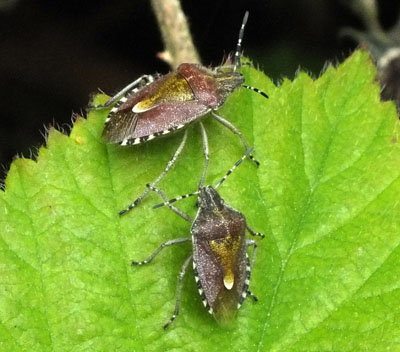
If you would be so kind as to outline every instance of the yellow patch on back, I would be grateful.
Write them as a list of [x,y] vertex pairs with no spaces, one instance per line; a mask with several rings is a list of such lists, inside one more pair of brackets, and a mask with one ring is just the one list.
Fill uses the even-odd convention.
[[144,112],[153,108],[164,102],[180,102],[189,101],[194,99],[194,95],[187,81],[183,77],[178,74],[173,75],[166,81],[150,96],[137,103],[132,109],[133,112],[139,113]]
[[236,262],[237,253],[240,247],[240,240],[239,236],[236,240],[233,240],[231,236],[226,236],[226,237],[219,239],[209,241],[211,249],[216,256],[219,260],[221,265],[224,270],[224,285],[228,290],[232,289],[235,280],[233,271],[235,266]]

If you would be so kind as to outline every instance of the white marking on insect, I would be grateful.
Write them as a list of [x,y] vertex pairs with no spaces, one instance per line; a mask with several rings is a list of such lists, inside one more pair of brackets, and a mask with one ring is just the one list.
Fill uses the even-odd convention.
[[231,290],[233,286],[234,282],[233,280],[225,280],[224,278],[224,286],[225,286],[227,290]]
[[121,143],[121,146],[125,146],[128,145],[128,139],[124,139]]
[[144,109],[140,109],[142,108],[138,107],[138,104],[140,104],[140,102],[138,103],[132,108],[132,112],[139,113],[141,113],[147,110]]

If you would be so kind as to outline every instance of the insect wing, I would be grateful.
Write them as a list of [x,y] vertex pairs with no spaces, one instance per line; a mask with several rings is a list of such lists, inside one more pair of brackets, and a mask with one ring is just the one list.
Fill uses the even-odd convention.
[[189,123],[195,120],[209,112],[210,108],[197,101],[185,79],[177,73],[170,73],[147,85],[138,91],[127,93],[127,97],[122,98],[111,111],[107,120],[103,133],[103,138],[107,141],[113,143],[120,143],[124,145],[137,144],[145,142],[159,136],[167,134],[184,127]]
[[[132,137],[131,143],[127,144],[137,144],[154,138],[163,135],[168,134],[182,128],[187,127],[188,124],[197,120],[198,118],[206,114],[211,110],[206,106],[196,101],[180,102],[178,107],[176,103],[162,103],[152,109],[140,114],[140,116],[136,128]],[[136,139],[144,139],[139,141]]]
[[130,138],[134,134],[135,130],[138,120],[139,114],[129,110],[127,111],[118,111],[114,113],[109,121],[107,122],[102,134],[102,136],[107,142],[112,143],[119,143]]
[[139,116],[133,109],[138,103],[155,94],[159,86],[164,84],[174,73],[170,73],[150,83],[139,89],[138,88],[134,88],[125,93],[125,95],[117,102],[108,115],[102,135],[105,140],[110,143],[120,143],[131,138],[134,134]]

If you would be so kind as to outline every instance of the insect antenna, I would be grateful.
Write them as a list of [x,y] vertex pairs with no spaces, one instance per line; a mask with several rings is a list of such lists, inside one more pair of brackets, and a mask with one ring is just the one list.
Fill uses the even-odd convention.
[[170,206],[170,204],[171,204],[182,199],[188,198],[188,197],[196,195],[200,193],[201,192],[197,191],[195,192],[179,196],[175,198],[169,200],[163,203],[161,203],[157,204],[152,207],[154,209],[164,206]]
[[241,51],[242,39],[243,41],[245,25],[246,25],[248,19],[249,13],[250,12],[246,11],[243,19],[239,34],[238,40],[234,57],[234,62],[233,71],[236,72],[237,68],[240,67],[241,63],[240,61]]
[[[236,46],[236,50],[234,56],[233,71],[236,72],[238,67],[242,66],[241,61],[241,54],[242,42],[244,35],[244,30],[248,19],[249,13],[250,12],[246,11],[243,19],[239,34],[238,41]],[[265,97],[265,98],[269,98],[267,94],[257,88],[250,86],[246,85],[242,85],[241,87],[252,90]]]
[[222,179],[218,182],[214,188],[217,189],[226,179],[245,159],[245,158],[249,156],[249,155],[254,149],[254,147],[248,149],[241,159],[238,160],[232,168],[228,170],[228,171]]
[[193,220],[185,213],[179,209],[169,203],[168,199],[164,192],[162,190],[152,186],[149,184],[145,185],[150,189],[159,194],[167,204],[171,210],[184,219],[189,222],[192,223]]
[[[245,158],[249,156],[254,149],[254,147],[248,149],[241,159],[239,159],[231,169],[229,169],[225,176],[219,181],[215,187],[216,188],[218,188],[234,170],[242,163]],[[154,209],[164,206],[169,206],[173,203],[182,199],[184,199],[192,196],[197,195],[201,192],[200,191],[199,189],[198,191],[183,195],[171,199],[165,202],[157,204],[152,207]]]
[[252,86],[244,85],[240,86],[243,88],[245,88],[251,90],[259,94],[268,99],[269,97],[266,93],[260,90],[259,89]]

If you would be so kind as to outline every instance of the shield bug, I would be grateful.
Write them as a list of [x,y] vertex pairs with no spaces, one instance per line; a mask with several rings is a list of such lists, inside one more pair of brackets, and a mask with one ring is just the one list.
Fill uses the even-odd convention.
[[[269,97],[257,88],[245,85],[243,75],[237,71],[241,64],[241,45],[248,16],[248,12],[246,12],[240,29],[239,36],[233,61],[233,65],[225,65],[210,69],[197,64],[183,63],[173,72],[160,76],[144,75],[128,85],[103,105],[96,106],[93,108],[101,108],[113,106],[106,120],[102,136],[107,143],[117,143],[124,146],[139,144],[164,136],[181,129],[185,129],[181,143],[163,171],[151,184],[153,188],[170,170],[179,156],[186,142],[188,125],[199,120],[209,113],[223,125],[239,136],[246,150],[249,151],[249,145],[240,131],[227,120],[215,113],[225,102],[229,95],[236,89],[240,87],[246,88],[256,92],[267,98]],[[205,176],[209,158],[208,149],[207,135],[203,125],[200,120],[203,143],[203,151],[205,158],[203,172],[200,179],[199,187],[203,186]],[[119,212],[120,216],[137,206],[150,191],[147,187],[142,194],[126,208]],[[249,155],[258,166],[258,161],[250,154]]]
[[[215,187],[209,186],[203,186],[198,191],[169,200],[162,191],[154,187],[148,186],[162,196],[165,202],[158,204],[154,208],[167,205],[177,214],[191,223],[191,237],[179,238],[165,242],[152,254],[146,259],[142,261],[132,261],[133,265],[147,264],[165,247],[185,242],[192,242],[193,252],[184,263],[179,275],[175,310],[169,321],[163,327],[167,328],[178,315],[182,284],[183,278],[191,261],[193,261],[195,280],[203,303],[208,312],[214,316],[218,322],[224,324],[231,320],[244,301],[247,295],[251,295],[256,302],[257,298],[250,292],[249,287],[252,263],[254,263],[257,246],[255,240],[246,239],[245,234],[246,228],[251,235],[263,237],[265,236],[252,230],[247,223],[244,215],[225,203],[216,190],[239,164],[249,155],[253,149],[249,149],[245,155],[236,163],[218,183]],[[198,210],[194,221],[186,214],[171,204],[176,201],[194,195],[199,195],[197,200]],[[248,257],[247,250],[248,246],[253,246],[252,259]]]

